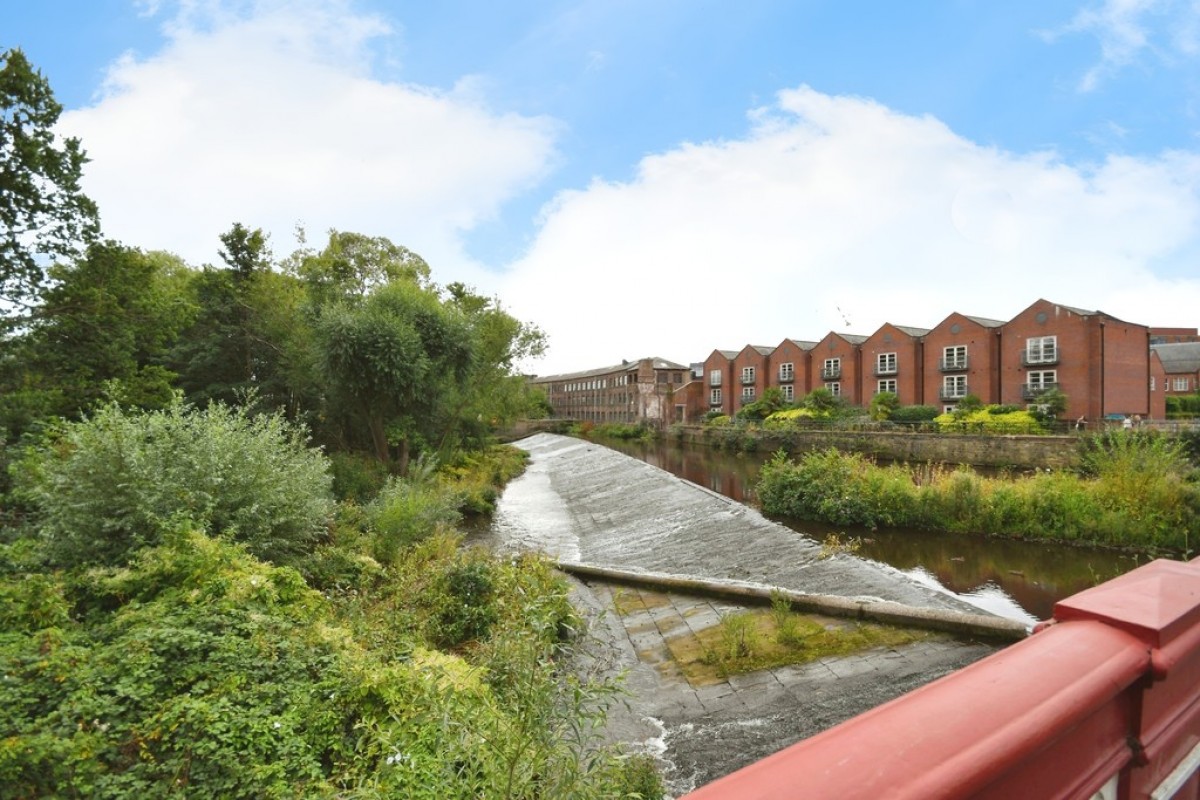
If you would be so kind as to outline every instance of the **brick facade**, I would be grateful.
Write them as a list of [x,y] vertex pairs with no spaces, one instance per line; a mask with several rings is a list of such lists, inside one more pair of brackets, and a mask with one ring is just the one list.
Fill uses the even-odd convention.
[[936,406],[944,411],[953,408],[956,403],[968,394],[977,397],[985,404],[999,403],[999,331],[1004,322],[965,315],[955,312],[948,316],[924,337],[925,378],[922,395],[924,404]]
[[895,392],[901,405],[916,405],[923,398],[923,379],[925,367],[921,341],[923,336],[930,332],[926,329],[903,327],[886,323],[861,344],[862,383],[858,395],[866,405],[876,394],[885,391]]

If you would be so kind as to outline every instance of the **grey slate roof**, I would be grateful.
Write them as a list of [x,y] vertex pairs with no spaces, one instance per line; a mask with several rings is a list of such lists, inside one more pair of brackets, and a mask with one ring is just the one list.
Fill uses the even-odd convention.
[[1187,342],[1183,343],[1168,343],[1151,345],[1151,349],[1157,353],[1167,373],[1189,373],[1194,374],[1200,371],[1200,342]]

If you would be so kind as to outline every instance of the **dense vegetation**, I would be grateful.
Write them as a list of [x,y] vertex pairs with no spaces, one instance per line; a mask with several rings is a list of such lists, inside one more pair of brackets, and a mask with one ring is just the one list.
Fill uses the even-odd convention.
[[491,434],[533,404],[516,364],[545,347],[542,333],[462,284],[437,285],[421,257],[383,238],[331,230],[324,245],[275,258],[262,231],[236,223],[220,237],[222,264],[196,267],[169,253],[148,252],[100,237],[95,207],[77,187],[85,157],[78,141],[57,142],[51,129],[59,111],[45,81],[16,50],[0,54],[0,145],[0,169],[5,179],[0,248],[0,747],[0,796],[9,797],[651,798],[663,794],[652,763],[601,744],[597,732],[616,687],[581,668],[588,640],[561,578],[540,558],[503,559],[464,546],[457,525],[463,515],[489,512],[501,486],[524,467],[520,452],[491,446]]
[[929,466],[879,465],[863,455],[830,450],[809,453],[792,462],[782,452],[763,467],[757,492],[764,509],[770,513],[843,525],[914,528],[1009,537],[1080,542],[1191,554],[1200,538],[1200,478],[1183,439],[1149,433],[1116,431],[1083,439],[1080,471],[1047,471],[1025,476],[984,477],[967,468],[951,469]]

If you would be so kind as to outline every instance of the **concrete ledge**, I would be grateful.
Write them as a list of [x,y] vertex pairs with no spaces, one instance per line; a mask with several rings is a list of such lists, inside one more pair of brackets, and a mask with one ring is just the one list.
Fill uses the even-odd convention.
[[770,605],[773,592],[782,593],[795,610],[947,632],[959,635],[1014,641],[1025,638],[1029,633],[1028,627],[1022,622],[986,614],[970,614],[947,610],[922,608],[872,599],[810,594],[752,584],[686,578],[660,573],[636,572],[560,561],[557,565],[562,571],[580,577],[620,584],[657,588],[682,594],[710,596],[750,605]]

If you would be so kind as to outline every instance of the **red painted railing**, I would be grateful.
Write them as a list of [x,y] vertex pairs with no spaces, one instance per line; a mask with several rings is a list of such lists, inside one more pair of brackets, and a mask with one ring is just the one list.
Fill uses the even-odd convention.
[[1032,636],[972,665],[687,794],[687,800],[814,798],[849,800],[960,798],[1073,798],[1102,800],[1200,798],[1200,561],[1185,563],[1159,560],[1056,604],[1053,620],[1041,624]]

